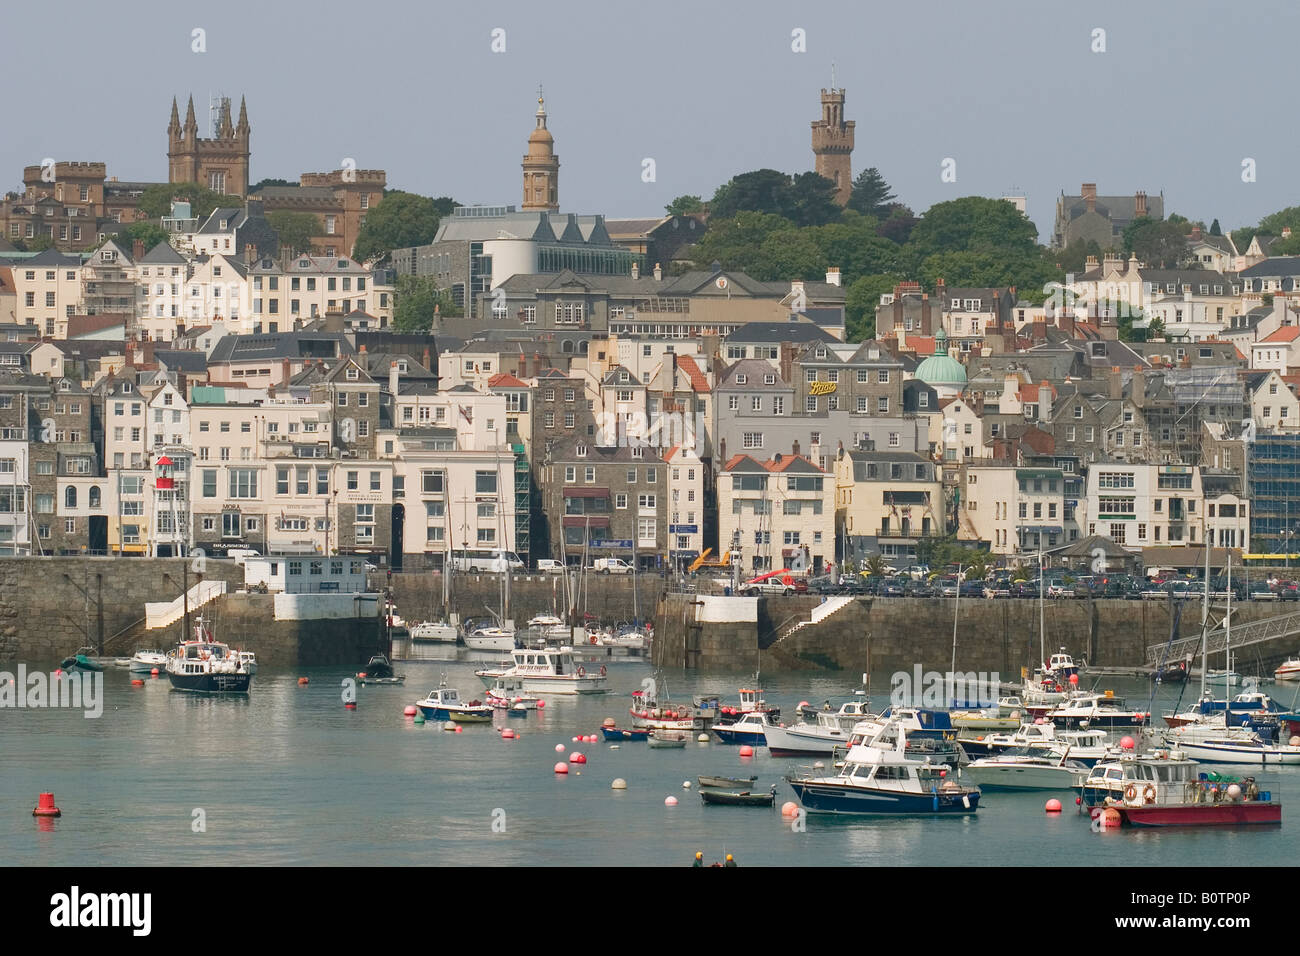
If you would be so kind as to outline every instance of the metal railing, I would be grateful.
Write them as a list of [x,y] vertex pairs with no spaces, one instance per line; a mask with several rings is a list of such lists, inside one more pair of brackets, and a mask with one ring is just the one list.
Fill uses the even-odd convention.
[[[1231,631],[1231,647],[1235,649],[1274,640],[1300,635],[1300,610],[1275,617],[1236,626]],[[1166,653],[1168,661],[1183,659],[1197,652],[1201,644],[1201,635],[1178,639],[1169,644],[1167,652],[1163,643],[1146,647],[1146,657],[1149,664],[1157,664]],[[1227,651],[1229,634],[1225,628],[1220,627],[1208,632],[1206,636],[1206,653],[1210,654]]]

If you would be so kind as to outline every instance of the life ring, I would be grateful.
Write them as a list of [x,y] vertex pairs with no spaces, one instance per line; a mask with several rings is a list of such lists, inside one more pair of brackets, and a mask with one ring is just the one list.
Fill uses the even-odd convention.
[[1148,783],[1143,790],[1143,802],[1146,804],[1151,804],[1155,802],[1156,796],[1156,792],[1154,786]]
[[600,675],[604,678],[607,674],[607,669],[605,665],[602,665],[600,669]]
[[593,634],[590,638],[590,644],[595,645],[598,641],[597,636]]
[[577,674],[580,677],[585,677],[586,673],[585,668],[581,666],[578,667]]
[[1137,796],[1137,789],[1135,784],[1129,784],[1126,788],[1124,792],[1125,799],[1131,802],[1135,800]]

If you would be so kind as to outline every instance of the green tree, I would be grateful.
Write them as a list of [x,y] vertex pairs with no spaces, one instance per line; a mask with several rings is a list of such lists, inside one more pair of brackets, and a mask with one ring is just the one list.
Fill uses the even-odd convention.
[[876,309],[882,295],[892,292],[899,280],[896,276],[884,274],[861,276],[846,289],[846,336],[848,341],[855,342],[867,341],[875,337],[876,329]]
[[1187,255],[1187,238],[1178,222],[1156,220],[1149,217],[1142,217],[1132,221],[1123,232],[1124,252],[1136,254],[1139,260],[1152,267],[1161,268],[1176,268]]
[[701,212],[705,211],[705,205],[701,197],[697,195],[683,195],[678,197],[665,207],[666,215],[675,216]]
[[757,280],[774,282],[795,279],[823,279],[825,274],[827,263],[821,251],[806,230],[790,229],[771,233],[761,244],[748,272]]
[[733,218],[742,212],[755,212],[781,216],[794,221],[791,177],[784,173],[770,169],[761,169],[737,175],[717,189],[709,206],[712,218],[717,219]]
[[901,246],[908,242],[912,231],[919,221],[910,208],[900,203],[895,203],[890,206],[889,216],[879,227],[877,231],[879,236],[889,240]]
[[398,277],[394,295],[394,326],[397,331],[404,332],[429,331],[433,325],[435,313],[449,317],[460,316],[461,309],[454,305],[448,292],[438,287],[431,277],[402,275]]
[[759,267],[762,261],[760,250],[765,240],[772,234],[791,229],[794,224],[787,219],[771,214],[754,212],[740,212],[733,218],[720,219],[715,215],[711,217],[708,230],[696,244],[694,254],[697,268],[708,269],[715,260],[725,269],[749,272]]
[[1095,257],[1100,262],[1103,255],[1103,251],[1095,240],[1088,240],[1076,239],[1055,253],[1056,264],[1063,273],[1078,275],[1085,271],[1086,262],[1089,256]]
[[266,214],[267,221],[276,232],[282,249],[287,249],[291,255],[310,252],[312,248],[311,241],[313,237],[321,233],[321,223],[312,213],[283,210],[277,210]]
[[1270,236],[1281,236],[1285,228],[1293,231],[1300,231],[1300,206],[1293,206],[1280,210],[1261,219],[1258,226],[1257,232]]
[[1221,236],[1222,233],[1219,221],[1216,217],[1212,223],[1209,230],[1209,235],[1214,236]]
[[253,185],[249,190],[249,194],[254,194],[260,191],[265,187],[270,186],[279,186],[283,187],[296,186],[299,184],[289,180],[274,178],[266,178]]
[[792,219],[801,226],[816,226],[838,220],[842,210],[835,200],[836,188],[833,181],[815,172],[807,172],[794,175],[791,186]]
[[244,207],[244,200],[239,197],[219,194],[197,183],[160,183],[146,188],[141,195],[138,207],[148,219],[160,219],[171,215],[171,202],[175,200],[190,202],[192,215],[201,220],[210,215],[213,210],[219,207]]
[[907,244],[907,251],[915,263],[919,263],[930,256],[950,252],[986,252],[1003,256],[1019,254],[1037,253],[1037,230],[1033,223],[1009,201],[970,196],[937,204],[928,209],[913,229]]
[[438,229],[440,219],[434,199],[403,191],[395,190],[386,194],[379,204],[369,210],[354,247],[353,258],[360,262],[382,261],[395,249],[427,244],[433,241]]
[[[438,197],[433,200],[435,210],[440,218],[445,218],[452,215],[454,209],[463,205],[450,197],[442,196],[444,197]],[[385,191],[386,196],[388,191]]]
[[1240,252],[1245,253],[1245,252],[1259,231],[1256,227],[1243,227],[1231,232],[1231,237],[1234,244]]
[[17,252],[39,252],[56,246],[52,237],[47,233],[40,233],[31,238],[15,238],[10,241]]
[[877,235],[878,223],[874,218],[862,215],[852,210],[845,210],[841,221],[810,228],[806,230],[821,251],[827,265],[841,268],[843,282],[847,285],[866,275],[897,270],[899,263],[899,246]]
[[865,216],[870,216],[880,220],[889,218],[891,211],[890,206],[897,199],[877,168],[873,167],[864,170],[854,179],[850,198],[847,207]]
[[114,237],[106,237],[104,241],[113,238],[118,246],[128,255],[133,255],[134,244],[137,239],[142,242],[146,253],[161,243],[166,243],[169,239],[169,233],[157,223],[149,220],[140,220],[123,226]]

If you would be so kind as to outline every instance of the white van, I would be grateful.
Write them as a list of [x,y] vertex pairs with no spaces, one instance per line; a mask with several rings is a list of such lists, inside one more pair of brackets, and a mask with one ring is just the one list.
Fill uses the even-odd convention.
[[603,574],[630,574],[633,570],[631,564],[619,558],[597,558],[588,570]]
[[511,571],[524,571],[525,565],[517,554],[499,549],[473,549],[452,551],[452,566],[454,571],[467,572],[471,571],[504,573],[508,565]]

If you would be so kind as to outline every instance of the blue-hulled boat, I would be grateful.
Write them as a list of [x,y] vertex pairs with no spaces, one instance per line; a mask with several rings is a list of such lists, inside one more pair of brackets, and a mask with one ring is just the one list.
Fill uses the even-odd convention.
[[607,742],[639,741],[643,742],[647,740],[650,732],[648,728],[627,730],[614,727],[607,727],[601,726],[601,732]]
[[430,692],[426,699],[417,701],[415,705],[427,720],[450,721],[491,721],[493,707],[478,701],[464,702],[456,689],[446,687],[445,684]]
[[764,713],[753,712],[745,714],[737,720],[727,723],[714,725],[712,731],[724,744],[748,744],[761,746],[766,745],[766,731],[770,724]]
[[910,815],[971,814],[977,810],[981,790],[961,785],[947,767],[907,757],[905,734],[899,733],[894,749],[886,750],[860,743],[850,748],[840,772],[835,776],[787,778],[800,804],[809,813],[859,815]]

